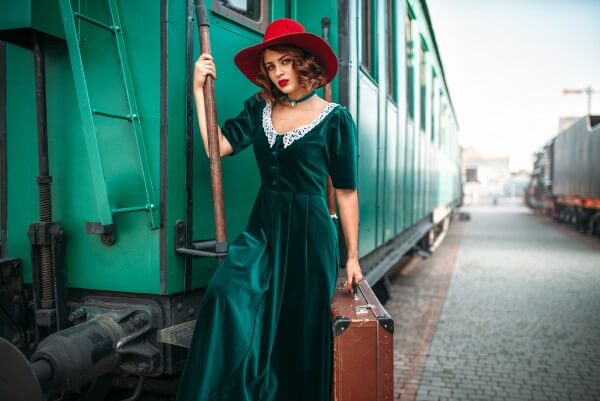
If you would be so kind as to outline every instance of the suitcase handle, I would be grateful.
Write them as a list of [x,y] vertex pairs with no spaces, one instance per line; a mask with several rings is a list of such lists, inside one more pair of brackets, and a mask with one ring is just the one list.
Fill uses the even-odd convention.
[[[358,291],[359,286],[355,281],[353,278],[352,285],[352,294],[354,295],[354,299],[357,300],[359,300]],[[347,285],[347,281],[342,281],[340,284],[340,289],[342,289],[346,287]]]

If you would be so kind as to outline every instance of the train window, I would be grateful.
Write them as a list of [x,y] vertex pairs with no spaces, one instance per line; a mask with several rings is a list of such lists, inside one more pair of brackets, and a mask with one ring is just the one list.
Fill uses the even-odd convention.
[[387,15],[386,39],[387,43],[387,81],[388,79],[387,88],[387,94],[393,101],[397,102],[397,72],[396,67],[397,63],[396,50],[396,33],[395,12],[396,10],[395,5],[395,1],[391,0],[387,0],[387,7],[386,11]]
[[436,114],[436,110],[434,106],[435,104],[435,92],[436,74],[434,69],[432,67],[431,89],[430,93],[431,95],[431,99],[430,103],[431,107],[431,140],[434,144],[436,140],[436,126],[435,122]]
[[264,32],[269,22],[268,13],[269,0],[213,0],[213,11],[226,17],[232,20],[259,31]]
[[426,45],[422,40],[420,48],[420,69],[419,73],[420,85],[420,128],[422,132],[425,132],[426,128],[427,98],[426,75],[426,54],[427,50]]
[[445,125],[444,127],[446,116],[446,111],[447,107],[445,102],[443,98],[444,98],[443,91],[440,89],[438,98],[439,106],[438,130],[438,142],[437,144],[439,148],[443,148],[445,139]]
[[375,20],[377,14],[376,9],[376,1],[372,0],[361,0],[362,23],[361,24],[362,36],[361,34],[362,40],[361,65],[373,79],[377,80],[376,50],[375,41],[376,35],[374,34],[376,25]]
[[407,88],[406,92],[407,96],[407,108],[408,116],[414,119],[414,64],[413,49],[412,30],[413,20],[409,14],[407,13],[405,21],[406,47],[406,70]]
[[467,183],[474,182],[478,182],[478,172],[477,167],[473,167],[475,168],[466,168],[465,173],[466,171],[466,181]]

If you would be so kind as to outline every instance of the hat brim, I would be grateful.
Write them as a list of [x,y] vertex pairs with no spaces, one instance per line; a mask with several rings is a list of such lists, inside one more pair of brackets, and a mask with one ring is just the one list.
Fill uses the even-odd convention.
[[320,37],[314,34],[305,32],[284,35],[271,39],[250,47],[243,49],[237,53],[234,59],[235,64],[246,77],[255,84],[256,82],[256,77],[260,70],[260,63],[259,56],[262,50],[268,47],[278,45],[289,45],[301,48],[320,60],[325,70],[326,79],[326,83],[330,82],[336,75],[338,68],[338,60],[330,46]]

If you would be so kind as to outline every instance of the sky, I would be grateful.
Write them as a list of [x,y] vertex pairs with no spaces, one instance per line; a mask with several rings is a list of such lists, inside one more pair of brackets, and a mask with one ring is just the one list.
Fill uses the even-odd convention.
[[510,156],[510,170],[526,169],[531,170],[534,152],[558,133],[559,117],[581,117],[587,113],[587,95],[563,95],[563,89],[578,89],[590,86],[597,92],[592,98],[592,114],[600,114],[600,0],[427,0],[428,5],[445,72],[446,79],[459,124],[461,145],[473,147],[490,156]]

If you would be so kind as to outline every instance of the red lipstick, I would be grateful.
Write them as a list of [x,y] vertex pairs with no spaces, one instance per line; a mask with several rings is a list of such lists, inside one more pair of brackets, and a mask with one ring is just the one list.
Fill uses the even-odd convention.
[[288,84],[289,80],[287,79],[281,79],[283,80],[279,80],[278,83],[280,87],[284,87]]

